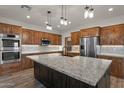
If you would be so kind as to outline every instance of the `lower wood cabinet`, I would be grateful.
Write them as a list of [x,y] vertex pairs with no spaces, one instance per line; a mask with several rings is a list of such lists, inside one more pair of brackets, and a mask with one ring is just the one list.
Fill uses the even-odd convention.
[[98,56],[98,58],[107,59],[112,60],[111,69],[110,68],[111,75],[119,78],[124,78],[124,58],[113,57],[107,56]]
[[29,59],[25,57],[27,56],[24,56],[22,57],[20,62],[16,62],[5,64],[0,64],[0,75],[10,74],[11,73],[16,72],[30,68],[34,67],[33,66],[33,62]]
[[4,64],[0,65],[0,75],[2,75],[9,74],[13,72],[17,72],[21,70],[21,66],[20,62],[17,62],[9,64]]
[[20,67],[21,65],[21,70],[25,70],[26,69],[34,67],[33,66],[33,61],[29,60],[31,59],[26,58],[26,56],[22,56],[20,64],[21,64]]

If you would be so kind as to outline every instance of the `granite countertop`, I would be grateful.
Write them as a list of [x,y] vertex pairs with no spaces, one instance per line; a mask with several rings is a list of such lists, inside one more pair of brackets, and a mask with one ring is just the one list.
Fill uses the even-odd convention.
[[106,56],[115,57],[117,57],[124,58],[124,54],[120,54],[108,53],[100,53],[96,55]]
[[69,76],[86,83],[91,85],[94,86],[96,85],[101,78],[105,73],[109,67],[112,61],[110,60],[101,59],[86,57],[78,56],[74,57],[70,57],[57,55],[50,54],[46,54],[44,55],[40,55],[26,56],[30,59],[36,62],[44,65],[51,68],[56,70]]

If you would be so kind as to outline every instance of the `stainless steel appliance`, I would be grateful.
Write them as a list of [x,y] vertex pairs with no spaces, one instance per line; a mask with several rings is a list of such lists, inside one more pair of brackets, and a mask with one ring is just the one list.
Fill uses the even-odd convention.
[[19,62],[21,58],[21,37],[18,35],[14,35],[4,34],[0,34],[0,64],[10,63],[15,62]]
[[17,50],[21,48],[21,37],[18,35],[14,35],[4,34],[0,34],[0,50],[4,50],[2,51],[7,50],[13,50],[17,49]]
[[51,41],[47,39],[42,39],[41,41],[41,45],[46,46],[51,44]]
[[19,62],[21,59],[21,54],[20,50],[14,50],[16,51],[13,50],[11,51],[0,51],[0,64],[11,63],[15,62]]
[[95,36],[97,37],[85,37],[80,39],[80,55],[83,56],[92,57],[96,57],[97,53],[97,45],[99,45],[99,37]]

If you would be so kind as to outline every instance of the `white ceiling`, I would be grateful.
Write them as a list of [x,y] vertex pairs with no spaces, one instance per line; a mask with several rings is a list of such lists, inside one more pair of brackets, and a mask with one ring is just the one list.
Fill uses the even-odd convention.
[[[4,17],[18,21],[24,22],[26,23],[35,25],[40,26],[45,29],[46,13],[46,11],[50,10],[52,13],[52,20],[53,30],[59,31],[63,30],[62,31],[72,30],[78,27],[80,27],[84,24],[86,24],[90,22],[103,20],[107,18],[116,17],[124,15],[124,5],[94,5],[93,8],[95,8],[95,17],[92,19],[85,19],[83,18],[84,8],[86,6],[80,5],[71,5],[67,6],[67,17],[71,23],[70,25],[66,26],[62,26],[59,28],[56,26],[61,24],[60,23],[59,20],[60,22],[61,12],[61,6],[59,5],[31,5],[32,9],[31,11],[27,11],[26,9],[22,9],[20,5],[0,5],[0,16]],[[114,7],[114,11],[112,12],[108,12],[108,9],[112,7],[113,9]],[[27,19],[26,16],[29,15],[31,16],[31,19]]]

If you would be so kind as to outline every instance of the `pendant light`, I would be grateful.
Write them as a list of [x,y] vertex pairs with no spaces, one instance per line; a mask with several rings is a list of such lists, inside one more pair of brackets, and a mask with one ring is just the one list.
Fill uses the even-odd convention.
[[52,30],[51,19],[51,11],[47,11],[47,20],[46,29],[51,30]]
[[94,9],[92,8],[92,4],[91,6],[87,6],[83,9],[85,9],[84,16],[85,19],[89,18],[93,18],[94,16]]
[[91,8],[89,10],[89,18],[93,18],[94,16],[94,10],[91,5]]
[[67,26],[68,25],[67,12],[67,7],[62,5],[61,10],[61,11],[60,24],[63,25]]
[[64,25],[67,26],[68,25],[68,21],[66,17],[67,10],[66,9],[66,5],[65,7],[65,14]]
[[85,19],[88,18],[89,12],[89,6],[87,6],[83,9],[85,9],[84,16]]
[[63,6],[62,4],[61,13],[60,24],[63,25],[64,23],[63,10],[64,12],[63,7]]

